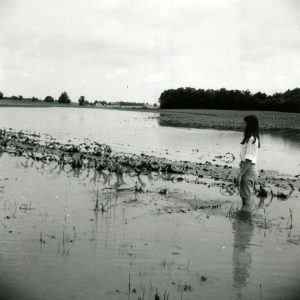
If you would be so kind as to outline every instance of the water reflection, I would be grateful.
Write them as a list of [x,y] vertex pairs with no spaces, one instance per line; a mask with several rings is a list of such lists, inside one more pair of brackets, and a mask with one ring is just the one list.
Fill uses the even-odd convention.
[[249,276],[249,270],[251,266],[252,262],[251,251],[250,245],[254,227],[251,221],[251,213],[241,209],[238,213],[233,223],[232,223],[234,235],[233,252],[233,258],[232,256],[233,264],[233,285],[236,291],[237,298],[240,299],[242,298],[242,292],[243,288],[247,285],[247,281]]

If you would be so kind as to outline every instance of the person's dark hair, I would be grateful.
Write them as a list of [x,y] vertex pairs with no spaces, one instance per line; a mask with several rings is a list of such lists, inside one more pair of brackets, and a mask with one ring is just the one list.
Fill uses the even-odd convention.
[[249,115],[245,117],[244,120],[246,123],[246,125],[244,133],[244,137],[241,143],[242,144],[243,144],[247,143],[252,136],[254,137],[253,145],[256,141],[257,138],[258,140],[258,147],[260,148],[259,128],[259,122],[256,116],[254,115]]

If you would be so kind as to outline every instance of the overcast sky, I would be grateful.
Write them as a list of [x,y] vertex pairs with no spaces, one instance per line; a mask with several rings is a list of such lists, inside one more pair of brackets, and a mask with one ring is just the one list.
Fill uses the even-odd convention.
[[88,100],[156,102],[161,92],[166,89],[182,87],[209,88],[248,89],[253,92],[260,90],[269,93],[295,88],[300,85],[300,0],[105,0],[0,0],[0,90],[6,95],[22,95],[26,97],[36,96],[40,98],[50,95],[57,98],[62,91],[67,91],[73,101],[77,101],[80,95],[85,95]]

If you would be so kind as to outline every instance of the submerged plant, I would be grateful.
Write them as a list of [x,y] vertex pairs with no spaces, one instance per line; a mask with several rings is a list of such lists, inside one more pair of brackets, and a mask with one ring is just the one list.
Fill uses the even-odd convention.
[[96,190],[95,188],[93,188],[93,192],[92,197],[94,201],[94,211],[97,212],[101,211],[103,213],[108,211],[112,206],[111,204],[109,207],[110,201],[106,199],[105,199],[102,197],[101,196],[99,188],[97,186]]
[[290,212],[289,217],[287,223],[287,229],[292,229],[293,225],[293,211],[290,207],[289,209],[289,214]]

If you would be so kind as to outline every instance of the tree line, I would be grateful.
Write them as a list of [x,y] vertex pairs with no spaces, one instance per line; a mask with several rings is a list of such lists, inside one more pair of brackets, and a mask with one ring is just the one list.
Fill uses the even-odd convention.
[[[71,101],[67,93],[68,92],[62,92],[56,101],[52,96],[46,96],[43,100],[35,97],[28,98],[24,98],[22,95],[16,96],[4,97],[4,95],[0,90],[0,100],[4,99],[11,100],[17,100],[22,101],[24,100],[36,102],[34,101],[42,101],[50,103],[52,102],[56,102],[64,104],[71,104]],[[90,102],[84,98],[86,97],[84,96],[80,96],[78,100],[79,107],[80,106],[93,106],[100,105],[105,106],[109,105],[120,106],[134,106],[145,107],[150,104],[147,103],[135,102],[129,102],[123,101],[113,102],[101,101],[95,100],[94,102]]]
[[283,93],[274,93],[273,95],[269,95],[259,92],[253,94],[248,90],[229,90],[222,88],[218,90],[208,89],[207,90],[201,89],[196,89],[189,87],[184,88],[172,89],[163,91],[159,97],[160,109],[217,109],[240,110],[263,110],[289,112],[300,112],[300,89],[296,88],[292,90],[288,90]]
[[36,97],[26,98],[21,95],[16,96],[12,96],[8,97],[9,96],[4,96],[3,92],[0,91],[0,100],[4,99],[11,100],[26,101],[24,100],[31,101],[30,100],[34,102],[38,101],[51,102],[56,102],[66,104],[70,104],[71,102],[71,101],[67,93],[66,92],[62,92],[58,99],[56,100],[51,96],[46,96],[43,100]]

